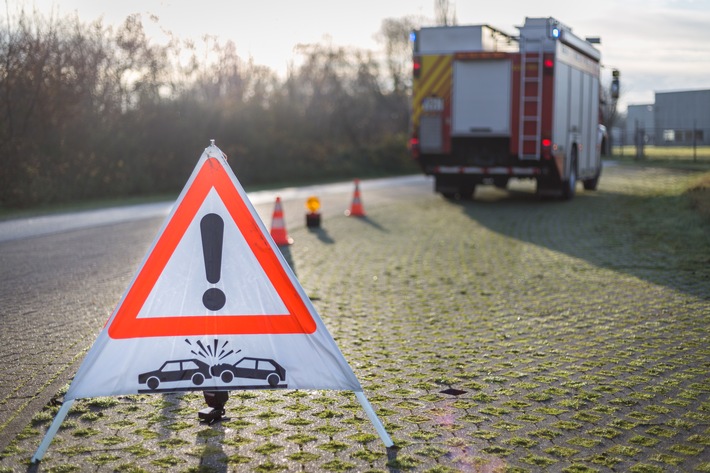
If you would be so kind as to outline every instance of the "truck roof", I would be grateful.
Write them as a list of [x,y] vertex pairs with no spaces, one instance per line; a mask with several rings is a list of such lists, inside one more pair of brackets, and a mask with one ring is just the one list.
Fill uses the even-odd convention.
[[[526,43],[535,42],[537,46],[541,40],[544,44],[544,50],[555,51],[555,41],[561,42],[598,62],[601,57],[600,52],[589,42],[575,35],[570,27],[553,17],[526,17],[523,26],[518,26],[519,36],[514,36],[487,24],[423,27],[413,32],[414,48],[414,55],[439,54],[451,54],[461,52],[517,52],[525,49]],[[559,35],[555,39],[549,34],[554,27]]]
[[[572,32],[572,28],[553,17],[526,17],[524,25],[518,28],[521,40],[521,49],[526,41],[543,41],[547,44],[546,49],[550,48],[554,51],[554,42],[557,40],[598,62],[601,57],[600,52],[589,42],[577,36]],[[550,34],[553,28],[556,28],[559,36],[555,39]]]
[[423,27],[414,32],[414,50],[416,54],[443,54],[456,52],[499,51],[517,51],[516,37],[486,24],[478,25],[468,25]]

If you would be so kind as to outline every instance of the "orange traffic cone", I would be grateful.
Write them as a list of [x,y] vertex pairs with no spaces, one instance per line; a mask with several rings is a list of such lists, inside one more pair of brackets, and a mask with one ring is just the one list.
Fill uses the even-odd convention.
[[293,240],[288,235],[286,230],[281,201],[280,197],[276,197],[275,206],[272,219],[272,225],[270,234],[275,243],[280,246],[293,244]]
[[365,217],[365,212],[362,204],[359,187],[359,179],[354,179],[355,187],[354,195],[350,210],[346,210],[345,215],[349,216]]

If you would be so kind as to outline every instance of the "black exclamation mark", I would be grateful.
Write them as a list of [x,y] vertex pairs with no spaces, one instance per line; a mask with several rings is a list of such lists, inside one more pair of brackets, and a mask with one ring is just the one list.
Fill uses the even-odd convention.
[[[221,279],[221,272],[223,237],[224,223],[222,218],[216,214],[212,213],[206,215],[202,218],[200,226],[201,230],[203,253],[205,265],[206,277],[209,283],[216,284]],[[222,290],[215,288],[211,288],[205,291],[202,298],[204,306],[209,310],[216,311],[222,308],[226,302],[226,297]]]

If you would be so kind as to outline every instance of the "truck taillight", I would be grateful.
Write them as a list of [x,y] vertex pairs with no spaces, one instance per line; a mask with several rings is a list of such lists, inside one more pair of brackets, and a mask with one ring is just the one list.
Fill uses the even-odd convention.
[[422,58],[416,57],[413,60],[413,77],[417,79],[420,75],[422,66],[421,59]]
[[543,64],[543,71],[546,76],[552,75],[554,68],[554,61],[553,59],[548,57],[544,59]]
[[420,152],[419,145],[419,141],[418,137],[414,136],[410,138],[409,145],[412,156],[415,159],[419,158]]
[[545,59],[543,64],[544,68],[549,69],[553,68],[554,62],[552,59],[548,58],[546,59]]

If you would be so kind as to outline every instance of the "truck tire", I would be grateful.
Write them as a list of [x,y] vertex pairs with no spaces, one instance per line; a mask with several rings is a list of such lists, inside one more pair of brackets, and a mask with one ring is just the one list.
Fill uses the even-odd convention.
[[574,198],[576,189],[577,179],[577,148],[573,146],[570,161],[570,170],[569,175],[567,179],[562,181],[562,198],[565,200],[570,200]]
[[502,189],[506,189],[508,185],[509,180],[510,179],[506,176],[502,177],[496,177],[493,179],[493,183],[496,188]]
[[446,176],[436,176],[435,187],[435,191],[441,193],[447,200],[460,200],[471,199],[475,192],[476,184],[462,175]]
[[476,185],[477,184],[468,183],[466,184],[462,184],[460,192],[460,195],[462,199],[471,200],[473,199],[475,193]]
[[469,190],[470,191],[466,191],[454,192],[453,193],[449,192],[442,193],[443,196],[448,200],[454,201],[471,200],[473,199],[474,192]]
[[446,199],[453,200],[460,198],[460,176],[444,175],[439,174],[435,176],[435,192],[441,193]]
[[600,177],[602,170],[602,166],[600,165],[594,177],[583,181],[583,185],[585,190],[593,191],[597,190]]

